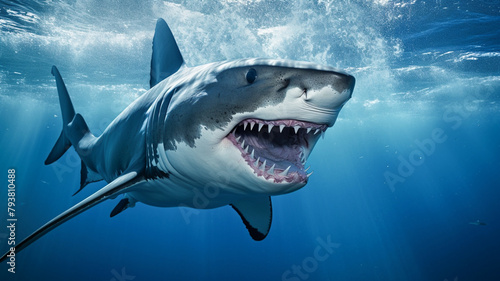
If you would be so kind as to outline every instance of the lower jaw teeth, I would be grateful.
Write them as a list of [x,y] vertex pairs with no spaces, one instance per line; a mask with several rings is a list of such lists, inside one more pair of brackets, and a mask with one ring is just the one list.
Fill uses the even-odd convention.
[[[260,168],[258,164],[253,165],[255,166],[253,167],[258,167],[258,171],[262,172],[262,176],[271,176],[275,178],[276,177],[287,177],[290,169],[291,167],[291,165],[281,172],[277,173],[275,173],[276,164],[274,164],[269,168],[267,170],[267,160],[263,160],[265,161],[260,165]],[[257,163],[260,158],[255,162]]]
[[254,166],[258,168],[258,164],[259,164],[260,157],[259,156],[255,162],[254,161]]
[[265,178],[267,180],[277,182],[275,183],[288,182],[303,181],[309,178],[313,173],[312,171],[308,174],[305,173],[311,168],[309,167],[301,172],[298,171],[294,172],[290,172],[292,165],[290,165],[285,169],[280,172],[281,168],[276,169],[276,163],[269,164],[272,166],[268,166],[268,161],[265,158],[262,163],[259,156],[253,163],[249,162],[257,176]]
[[281,176],[286,177],[290,168],[292,167],[290,166],[288,166],[288,168],[284,170],[284,171],[277,175]]
[[273,163],[273,165],[268,171],[269,174],[274,174],[275,163],[274,165]]
[[261,165],[260,170],[264,172],[265,170],[267,160],[264,160],[263,164]]
[[[304,167],[306,162],[306,154],[302,147],[298,157],[299,163],[297,163],[297,167],[291,173],[290,170],[294,164],[290,165],[285,169],[281,168],[276,168],[276,164],[271,159],[269,165],[267,159],[263,159],[261,163],[261,157],[255,158],[255,149],[249,144],[247,144],[245,139],[242,140],[242,136],[236,136],[233,132],[233,136],[235,141],[247,163],[253,168],[254,172],[257,176],[262,177],[269,181],[273,181],[277,183],[284,182],[296,182],[306,180],[313,173],[305,174],[309,169],[309,167],[301,172],[298,165]],[[280,125],[280,131],[283,129],[284,125]],[[250,127],[257,125],[249,123]],[[280,163],[281,167],[284,167],[284,163]],[[262,127],[262,124],[257,124],[261,127]],[[314,133],[318,133],[319,129]]]

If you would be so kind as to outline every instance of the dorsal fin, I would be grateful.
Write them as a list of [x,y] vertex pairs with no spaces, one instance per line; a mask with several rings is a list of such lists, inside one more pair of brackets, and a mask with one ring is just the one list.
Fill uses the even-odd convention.
[[153,40],[153,48],[151,64],[150,81],[150,88],[154,87],[158,83],[174,73],[184,64],[184,61],[177,44],[171,31],[166,22],[160,18],[157,22],[155,30],[155,34]]

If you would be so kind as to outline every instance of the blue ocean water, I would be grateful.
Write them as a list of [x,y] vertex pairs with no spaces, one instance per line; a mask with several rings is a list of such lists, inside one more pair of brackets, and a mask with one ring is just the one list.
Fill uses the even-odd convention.
[[[273,198],[273,224],[269,236],[262,242],[253,242],[237,215],[230,207],[200,211],[186,220],[180,208],[157,208],[140,204],[110,220],[109,215],[117,200],[105,202],[70,220],[16,255],[16,274],[9,273],[7,264],[0,265],[0,280],[390,280],[500,280],[500,211],[498,207],[500,196],[500,3],[492,0],[460,1],[375,0],[315,1],[254,0],[198,1],[95,1],[91,0],[39,1],[0,1],[0,175],[0,251],[8,250],[7,205],[8,169],[16,169],[16,239],[20,240],[52,218],[102,187],[102,183],[92,184],[76,196],[71,196],[79,186],[80,162],[73,150],[49,167],[42,164],[61,131],[61,118],[51,66],[57,65],[65,80],[77,112],[83,114],[94,134],[99,134],[122,109],[148,89],[151,43],[156,19],[162,17],[169,23],[188,65],[194,66],[214,61],[251,57],[262,57],[304,60],[345,69],[357,78],[353,97],[344,107],[336,124],[318,144],[308,162],[315,171],[307,186],[297,192]],[[470,224],[479,220],[487,225]]]

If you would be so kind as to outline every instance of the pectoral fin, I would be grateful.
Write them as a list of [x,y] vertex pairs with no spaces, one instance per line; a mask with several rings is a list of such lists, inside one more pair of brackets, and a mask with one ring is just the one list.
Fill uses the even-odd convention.
[[115,216],[123,211],[128,208],[129,203],[129,199],[127,198],[123,198],[123,199],[119,201],[119,202],[115,207],[110,214],[110,217],[114,217]]
[[[105,200],[124,192],[131,187],[143,180],[142,176],[138,176],[138,173],[134,171],[122,175],[101,189],[51,220],[34,232],[16,246],[16,253],[23,249],[55,228],[65,222],[79,214]],[[7,258],[8,252],[0,258],[0,262]]]
[[242,220],[249,232],[249,233],[254,240],[259,241],[263,240],[269,232],[271,226],[272,218],[272,205],[270,197],[256,197],[239,201],[232,204],[231,205],[236,211],[240,216]]

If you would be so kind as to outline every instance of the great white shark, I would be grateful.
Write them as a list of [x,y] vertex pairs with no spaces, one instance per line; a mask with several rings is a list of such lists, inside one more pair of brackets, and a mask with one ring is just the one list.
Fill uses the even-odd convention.
[[[75,111],[60,73],[54,65],[52,72],[56,81],[63,122],[62,132],[45,162],[47,165],[57,161],[72,145],[81,159],[81,183],[79,191],[89,183],[104,180],[107,185],[48,222],[7,252],[0,260],[5,260],[12,249],[17,253],[61,224],[105,200],[124,195],[110,214],[114,216],[139,202],[149,205],[164,207],[182,206],[200,209],[208,209],[231,205],[240,216],[253,239],[259,241],[266,237],[271,227],[272,209],[270,196],[290,193],[305,186],[311,173],[306,167],[306,162],[315,144],[328,128],[333,126],[342,107],[351,97],[355,82],[354,77],[334,68],[305,62],[270,59],[245,59],[213,63],[195,67],[187,67],[171,31],[163,18],[156,23],[151,64],[150,81],[151,89],[138,98],[116,117],[98,138],[92,134],[82,116]],[[214,194],[207,200],[199,201],[199,195],[208,189]]]

